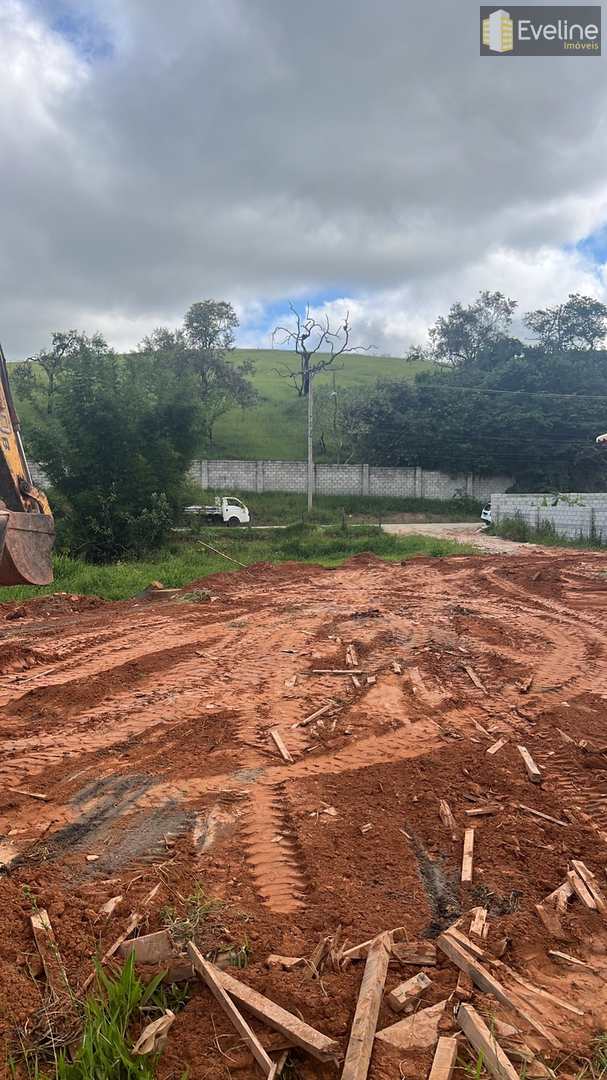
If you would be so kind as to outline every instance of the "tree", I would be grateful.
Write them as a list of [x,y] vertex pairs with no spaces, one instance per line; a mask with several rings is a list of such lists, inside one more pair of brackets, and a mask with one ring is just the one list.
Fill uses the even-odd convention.
[[203,417],[193,377],[177,371],[171,363],[137,355],[119,358],[99,335],[90,338],[81,334],[78,351],[65,363],[54,389],[52,414],[47,413],[43,396],[35,403],[37,422],[27,435],[35,457],[43,464],[52,484],[67,503],[66,542],[72,551],[96,561],[105,561],[154,548],[162,542],[180,504],[184,478],[202,434]]
[[[57,331],[52,334],[50,347],[29,358],[17,367],[12,375],[12,380],[17,394],[23,399],[31,401],[40,397],[41,386],[45,386],[46,412],[51,416],[53,409],[53,401],[57,381],[67,366],[75,359],[87,340],[85,335],[72,329],[67,331]],[[42,381],[36,378],[36,372],[42,375]]]
[[527,312],[523,321],[544,349],[557,351],[572,350],[595,350],[604,343],[607,332],[607,307],[601,302],[591,297],[578,294],[569,294],[567,301],[563,304]]
[[160,327],[144,340],[140,348],[142,352],[164,358],[179,370],[194,375],[200,403],[204,412],[206,432],[209,444],[212,444],[214,426],[219,417],[233,407],[247,408],[255,404],[260,398],[248,377],[255,371],[253,362],[247,359],[236,365],[228,356],[234,349],[234,331],[239,324],[232,305],[224,301],[207,300],[193,304],[185,315],[183,327],[176,330]]
[[338,463],[346,462],[351,459],[353,451],[352,432],[350,426],[350,420],[355,402],[360,392],[356,390],[338,388],[334,372],[331,387],[325,386],[314,392],[315,400],[315,416],[314,425],[318,448],[321,454],[330,455],[330,459]]
[[353,352],[368,351],[369,346],[353,346],[349,345],[351,329],[347,312],[343,324],[332,330],[328,314],[321,321],[316,319],[307,307],[305,315],[301,315],[291,302],[289,306],[294,319],[294,326],[277,326],[272,333],[273,347],[278,337],[280,346],[290,346],[298,359],[294,367],[285,366],[281,369],[275,369],[280,376],[292,380],[300,397],[308,396],[311,378],[318,373],[334,366],[339,357]]
[[476,302],[467,306],[457,302],[452,305],[448,315],[439,317],[429,331],[434,358],[438,361],[456,367],[465,366],[475,362],[481,352],[488,350],[507,337],[517,302],[506,297],[500,292],[481,291]]

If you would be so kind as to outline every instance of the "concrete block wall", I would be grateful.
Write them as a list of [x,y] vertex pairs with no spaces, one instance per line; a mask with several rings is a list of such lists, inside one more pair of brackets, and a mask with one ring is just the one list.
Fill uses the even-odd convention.
[[[487,500],[493,492],[504,491],[513,483],[512,478],[505,476],[482,477],[472,474],[451,474],[419,468],[391,468],[371,466],[367,464],[316,464],[315,469],[315,492],[321,495],[406,496],[448,499],[460,495],[469,495],[481,500]],[[249,461],[227,460],[219,461],[203,460],[193,462],[189,475],[203,490],[208,488],[226,490],[257,491],[279,491],[303,493],[307,490],[307,464],[301,461]]]
[[535,528],[540,527],[544,521],[552,524],[557,533],[565,538],[574,539],[596,535],[607,544],[607,493],[568,493],[557,498],[551,493],[512,495],[496,493],[491,495],[492,516],[495,523],[499,523],[500,519],[512,518],[518,515],[529,525]]

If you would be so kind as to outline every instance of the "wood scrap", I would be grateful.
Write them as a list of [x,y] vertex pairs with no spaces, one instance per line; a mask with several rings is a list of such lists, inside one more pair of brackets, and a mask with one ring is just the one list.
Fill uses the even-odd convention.
[[133,1047],[133,1053],[137,1055],[143,1055],[151,1053],[157,1053],[162,1050],[166,1042],[169,1030],[175,1019],[175,1014],[168,1008],[161,1017],[147,1025],[142,1032],[139,1038]]
[[305,1050],[320,1061],[334,1060],[339,1057],[339,1044],[333,1039],[329,1038],[271,1000],[225,972],[214,967],[214,974],[218,982],[229,995],[249,1012],[270,1027],[284,1035],[294,1044]]
[[437,961],[436,952],[436,946],[430,942],[394,942],[392,946],[392,956],[396,958],[400,963],[406,965],[435,966]]
[[366,1080],[370,1063],[377,1023],[390,956],[391,946],[391,937],[389,932],[378,935],[369,948],[344,1063],[340,1080]]
[[361,689],[362,684],[361,683],[359,679],[355,675],[351,675],[351,679],[353,686],[354,684],[355,689]]
[[245,564],[207,543],[197,540],[198,544],[210,550],[224,558],[234,563],[235,563],[241,567],[246,568],[247,564]]
[[[143,917],[141,913],[135,912],[132,915],[124,931],[114,941],[102,957],[99,965],[104,966],[110,958],[114,955],[125,940],[130,936],[140,923]],[[82,985],[81,990],[83,994],[91,984],[95,976],[95,971],[91,972]]]
[[524,804],[517,803],[518,808],[534,816],[560,826],[567,827],[569,823],[537,810]]
[[104,914],[109,918],[123,899],[123,895],[118,895],[109,899],[99,910],[99,914]]
[[457,983],[453,994],[459,1001],[467,1001],[471,999],[474,989],[474,985],[470,977],[463,971],[459,971]]
[[542,783],[542,775],[540,770],[533,759],[527,748],[521,745],[517,745],[517,749],[522,757],[529,779],[534,783]]
[[[351,668],[341,669],[334,668],[336,669],[312,669],[311,674],[318,675],[338,675],[342,676],[363,675],[366,673],[359,669],[354,672]],[[303,673],[307,675],[311,673]]]
[[503,971],[519,984],[530,994],[539,996],[576,1015],[581,1016],[585,1016],[584,1011],[540,987],[535,986],[513,969],[499,960],[491,960],[490,963],[501,971]]
[[12,787],[7,787],[6,790],[28,797],[38,800],[44,801],[48,801],[49,796],[43,793],[35,792],[29,790],[23,789],[19,789]]
[[583,880],[575,870],[570,870],[567,874],[567,878],[574,892],[584,905],[590,910],[597,911],[597,906],[596,901]]
[[293,729],[306,726],[313,722],[315,720],[322,716],[336,706],[334,702],[329,702],[301,720],[291,725]]
[[528,693],[533,683],[534,675],[532,674],[523,682],[517,684],[520,693],[524,694]]
[[499,752],[505,745],[507,745],[508,740],[505,738],[500,738],[495,742],[486,750],[486,754],[492,756]]
[[496,1080],[519,1080],[517,1072],[485,1023],[474,1007],[468,1004],[462,1004],[457,1008],[456,1017],[458,1024],[473,1048],[476,1052],[482,1054],[482,1063]]
[[472,915],[472,919],[470,927],[470,937],[482,939],[486,938],[488,929],[487,922],[488,910],[482,906],[478,906],[473,909]]
[[437,938],[437,945],[457,967],[466,972],[481,991],[491,994],[499,1001],[519,1016],[554,1047],[561,1048],[558,1040],[538,1021],[523,1008],[512,994],[504,988],[500,982],[451,935],[444,933]]
[[265,963],[268,968],[277,968],[283,970],[290,971],[299,967],[303,967],[306,961],[303,957],[290,957],[277,954],[270,954],[267,958]]
[[572,866],[574,871],[583,882],[593,899],[598,910],[604,915],[607,911],[607,900],[599,885],[596,877],[582,861],[578,860],[572,860]]
[[133,954],[135,962],[141,964],[157,964],[169,960],[173,957],[173,951],[171,939],[167,929],[123,941],[117,951],[119,955],[125,958]]
[[457,1059],[458,1049],[457,1038],[450,1036],[441,1036],[438,1041],[431,1069],[428,1080],[451,1080]]
[[51,923],[46,909],[39,908],[29,917],[35,941],[42,962],[48,985],[55,998],[60,999],[71,996],[70,986]]
[[347,665],[353,667],[358,668],[359,664],[355,648],[352,644],[351,644],[346,647],[346,652],[345,657]]
[[203,980],[238,1032],[241,1036],[266,1077],[275,1077],[276,1067],[257,1037],[243,1017],[227,992],[218,980],[219,970],[206,961],[193,942],[189,942],[187,946],[188,955],[197,973]]
[[558,950],[549,950],[547,955],[556,960],[574,966],[582,967],[589,970],[594,970],[591,964]]
[[477,957],[479,959],[483,959],[484,955],[484,951],[475,943],[454,925],[453,925],[444,931],[445,934],[449,934],[453,938],[473,956]]
[[439,814],[441,821],[445,827],[451,834],[454,841],[457,837],[457,826],[452,812],[448,802],[441,799],[439,803]]
[[418,974],[399,984],[388,994],[386,1000],[388,1005],[396,1012],[401,1012],[417,1001],[429,986],[431,986],[431,981],[424,972],[419,972]]
[[474,828],[467,828],[464,833],[462,861],[461,876],[461,882],[465,884],[472,882],[473,872],[473,860],[475,832]]
[[462,667],[476,688],[487,694],[488,692],[482,681],[472,667],[467,664],[462,664]]
[[474,817],[489,816],[493,815],[504,808],[499,804],[487,804],[485,805],[465,810],[464,813],[468,816]]
[[285,762],[291,764],[295,762],[291,754],[287,748],[281,735],[278,728],[274,727],[269,729],[269,734],[277,748],[282,758]]
[[446,999],[424,1009],[416,1011],[409,1016],[377,1032],[376,1039],[394,1046],[401,1050],[422,1049],[434,1046],[438,1038],[439,1026],[447,1005]]

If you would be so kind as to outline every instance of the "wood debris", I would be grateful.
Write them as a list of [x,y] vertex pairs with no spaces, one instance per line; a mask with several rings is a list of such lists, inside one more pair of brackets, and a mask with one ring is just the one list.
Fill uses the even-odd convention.
[[306,960],[302,957],[290,957],[277,954],[270,954],[266,960],[266,966],[271,969],[276,968],[288,971],[304,966]]
[[547,955],[554,959],[573,966],[582,967],[589,970],[594,970],[590,964],[577,958],[558,950],[549,950]]
[[430,1007],[416,1011],[411,1015],[377,1032],[376,1038],[402,1050],[421,1049],[434,1046],[438,1038],[439,1026],[447,1005],[446,999]]
[[428,1080],[451,1080],[457,1059],[458,1049],[457,1038],[450,1036],[441,1036],[438,1041],[431,1069]]
[[518,808],[526,812],[543,820],[546,820],[552,823],[563,827],[567,827],[569,823],[537,810],[524,804],[518,803]]
[[488,694],[488,692],[482,681],[472,667],[467,664],[462,664],[463,669],[477,689],[481,690],[483,693]]
[[572,866],[574,871],[584,884],[593,899],[597,909],[604,916],[607,912],[607,900],[599,885],[596,877],[583,862],[576,860],[572,860]]
[[276,746],[283,760],[287,763],[291,764],[295,761],[287,748],[281,735],[278,728],[275,727],[270,729],[268,733]]
[[463,811],[466,815],[472,817],[491,816],[503,809],[502,805],[498,803],[488,804]]
[[44,801],[48,801],[49,797],[45,794],[24,789],[19,789],[11,787],[8,787],[5,789],[14,793],[29,797],[34,799]]
[[341,1080],[366,1080],[368,1072],[379,1013],[390,956],[391,944],[391,937],[389,933],[383,933],[378,936],[369,947],[354,1018],[352,1024]]
[[49,988],[56,999],[64,999],[71,996],[70,987],[51,923],[47,911],[41,907],[30,916],[30,920],[36,944],[43,966]]
[[424,972],[419,972],[418,974],[399,984],[388,994],[386,1000],[389,1006],[396,1012],[401,1012],[417,1001],[428,987],[431,986],[431,981]]
[[168,1036],[168,1032],[175,1019],[175,1014],[168,1008],[160,1018],[148,1024],[142,1032],[139,1038],[133,1047],[133,1053],[137,1055],[143,1055],[151,1053],[157,1053],[162,1050],[166,1042]]
[[394,942],[392,946],[392,955],[402,964],[425,966],[435,966],[437,961],[436,950],[435,944],[430,942]]
[[454,841],[457,837],[457,826],[452,812],[448,802],[441,799],[439,803],[439,814],[441,821],[445,827],[451,834]]
[[461,882],[465,884],[472,882],[473,872],[473,859],[475,832],[474,828],[467,828],[464,833],[463,852],[462,859],[461,878]]
[[470,927],[470,937],[482,939],[487,938],[488,929],[487,920],[488,912],[486,908],[479,906],[473,909],[473,915]]
[[359,664],[356,652],[354,645],[350,644],[346,648],[346,655],[345,657],[347,665],[353,667],[358,668]]
[[521,745],[517,745],[517,748],[523,760],[529,779],[534,783],[542,783],[542,775],[527,748]]
[[506,738],[500,738],[487,749],[486,752],[487,755],[494,755],[506,745],[508,741]]
[[567,874],[567,878],[574,892],[584,905],[590,910],[597,911],[597,904],[592,894],[585,883],[582,877],[574,870],[570,870]]
[[173,949],[171,939],[167,929],[123,941],[117,951],[119,955],[125,958],[133,954],[135,962],[141,964],[158,964],[173,958]]
[[479,989],[485,993],[492,994],[497,1000],[520,1016],[539,1034],[554,1047],[561,1048],[558,1040],[538,1021],[527,1012],[511,993],[504,988],[500,982],[451,935],[444,933],[437,938],[437,945],[456,966],[467,973]]
[[335,702],[329,702],[315,711],[311,714],[303,719],[291,725],[292,728],[305,727],[329,711],[335,706]]
[[456,1018],[459,1026],[476,1052],[482,1054],[482,1063],[496,1080],[519,1080],[518,1074],[506,1055],[497,1042],[494,1036],[474,1007],[468,1004],[462,1004],[457,1008]]
[[99,910],[99,914],[103,914],[108,917],[112,915],[116,908],[123,899],[123,895],[118,895],[109,899]]
[[218,982],[229,995],[249,1012],[270,1027],[284,1035],[294,1044],[305,1050],[320,1061],[332,1060],[339,1057],[339,1044],[334,1040],[324,1035],[294,1015],[240,981],[214,967],[214,974]]
[[204,981],[216,1000],[221,1006],[242,1038],[266,1077],[274,1077],[276,1072],[274,1064],[259,1040],[248,1024],[219,980],[220,971],[206,961],[193,942],[189,942],[187,946],[188,955],[197,973]]
[[361,670],[352,671],[350,668],[342,669],[336,669],[312,669],[311,674],[318,675],[338,675],[342,676],[361,675],[366,674]]

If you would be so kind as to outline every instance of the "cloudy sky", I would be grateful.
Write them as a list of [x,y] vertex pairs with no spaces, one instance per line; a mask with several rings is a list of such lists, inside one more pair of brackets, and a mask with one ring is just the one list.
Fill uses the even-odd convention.
[[290,299],[340,313],[348,306],[357,338],[397,355],[424,336],[427,325],[456,299],[470,300],[480,288],[502,289],[528,310],[580,291],[607,299],[607,83],[604,57],[481,58],[478,54],[478,4],[463,0],[198,0],[0,0],[0,135],[3,165],[0,175],[1,248],[0,336],[11,360],[41,349],[51,330],[71,327],[102,331],[117,348],[133,346],[156,324],[175,324],[192,301],[208,297],[231,299],[241,316],[241,344],[268,346],[269,332]]

